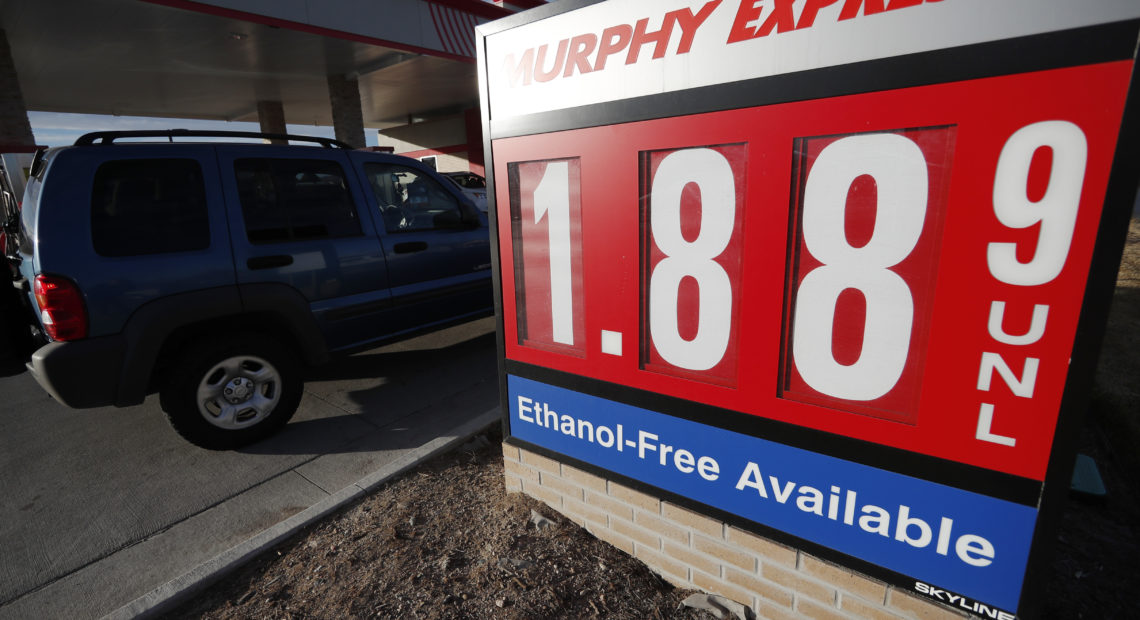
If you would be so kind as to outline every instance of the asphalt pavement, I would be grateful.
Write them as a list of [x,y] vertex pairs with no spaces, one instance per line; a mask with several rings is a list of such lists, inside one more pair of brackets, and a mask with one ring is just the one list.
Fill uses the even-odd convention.
[[0,618],[97,618],[109,614],[128,617],[151,609],[202,580],[224,573],[227,563],[241,561],[379,483],[383,478],[415,464],[497,419],[498,399],[493,319],[484,319],[340,360],[311,372],[299,410],[282,432],[249,448],[225,452],[207,451],[185,442],[170,429],[153,395],[142,405],[126,409],[71,410],[52,401],[26,373],[0,378],[0,562]]

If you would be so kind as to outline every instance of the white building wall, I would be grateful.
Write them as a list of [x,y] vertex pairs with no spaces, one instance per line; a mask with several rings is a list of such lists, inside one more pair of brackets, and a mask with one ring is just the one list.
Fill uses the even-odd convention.
[[440,172],[466,171],[471,169],[469,162],[465,118],[461,115],[438,120],[411,124],[378,131],[378,146],[389,146],[393,148],[394,153],[420,159],[425,156],[435,156],[437,168]]

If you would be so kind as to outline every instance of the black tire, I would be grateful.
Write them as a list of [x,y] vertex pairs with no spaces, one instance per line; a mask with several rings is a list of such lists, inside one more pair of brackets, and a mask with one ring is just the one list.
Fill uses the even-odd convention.
[[209,340],[189,346],[172,366],[160,388],[160,403],[175,431],[189,442],[204,448],[218,450],[235,449],[257,441],[279,430],[293,415],[299,404],[303,389],[302,373],[296,354],[285,345],[261,334],[235,334],[228,337]]

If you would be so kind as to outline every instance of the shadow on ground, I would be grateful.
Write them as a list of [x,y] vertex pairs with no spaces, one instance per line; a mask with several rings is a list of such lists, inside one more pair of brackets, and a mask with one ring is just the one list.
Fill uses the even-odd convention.
[[[305,418],[304,401],[297,418],[276,435],[238,451],[250,454],[338,454],[386,450],[421,443],[407,433],[422,433],[424,441],[432,439],[442,425],[456,425],[499,405],[495,336],[493,330],[441,348],[371,352],[344,358],[311,370],[307,375],[306,398],[341,413]],[[433,425],[424,429],[423,416],[432,419]]]

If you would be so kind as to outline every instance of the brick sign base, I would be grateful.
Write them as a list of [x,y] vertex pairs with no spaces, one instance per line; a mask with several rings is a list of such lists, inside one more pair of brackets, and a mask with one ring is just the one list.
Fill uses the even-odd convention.
[[968,616],[949,607],[934,604],[856,572],[823,561],[795,548],[788,547],[550,458],[504,443],[505,486],[509,492],[521,492],[540,500],[602,540],[639,559],[660,576],[679,588],[700,590],[724,596],[753,609],[759,617],[778,619],[807,617],[882,620],[963,618]]

